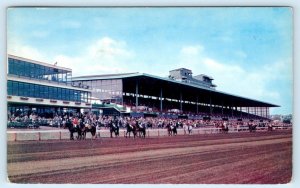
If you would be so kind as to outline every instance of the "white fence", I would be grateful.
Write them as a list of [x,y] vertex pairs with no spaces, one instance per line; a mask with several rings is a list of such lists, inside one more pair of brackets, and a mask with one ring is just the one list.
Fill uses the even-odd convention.
[[[65,129],[59,130],[41,130],[37,129],[33,130],[7,130],[7,141],[15,141],[36,140],[53,140],[70,139],[70,135],[69,131]],[[194,128],[191,134],[195,135],[196,134],[216,134],[221,133],[221,128]],[[165,129],[146,129],[146,137],[155,137],[168,136],[168,131]],[[110,133],[109,129],[101,129],[96,132],[97,137],[107,138],[110,137]],[[234,133],[246,131],[249,131],[248,127],[241,127],[237,128],[233,127],[229,127],[229,133]],[[188,131],[185,132],[183,129],[177,129],[177,135],[188,135]],[[120,133],[119,137],[124,137],[126,133],[126,129],[120,129],[119,133]],[[259,131],[267,131],[268,127],[257,127],[256,130]],[[291,129],[291,127],[273,127],[273,130],[280,129],[280,130],[285,129]],[[87,132],[87,139],[91,138],[91,134]],[[76,137],[78,133],[74,133],[74,137]],[[132,134],[131,132],[131,136],[133,136]],[[114,133],[113,136],[114,138]]]

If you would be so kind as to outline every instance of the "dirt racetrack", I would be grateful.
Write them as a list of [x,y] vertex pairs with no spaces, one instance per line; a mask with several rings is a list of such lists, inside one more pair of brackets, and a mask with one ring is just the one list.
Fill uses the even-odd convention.
[[292,176],[292,131],[274,131],[272,132],[242,133],[222,134],[168,136],[157,138],[136,139],[120,137],[116,138],[102,138],[94,140],[75,141],[65,140],[35,141],[8,142],[8,177],[11,182],[18,183],[68,183],[127,184],[197,184],[267,184],[288,183]]

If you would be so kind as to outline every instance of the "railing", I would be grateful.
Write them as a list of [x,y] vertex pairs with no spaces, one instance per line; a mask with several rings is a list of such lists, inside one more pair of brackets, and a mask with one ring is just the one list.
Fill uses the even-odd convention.
[[[70,132],[66,129],[59,129],[55,130],[23,130],[19,131],[9,130],[7,132],[7,141],[20,141],[33,140],[37,141],[44,140],[57,140],[70,139]],[[221,128],[217,128],[211,127],[213,128],[197,128],[193,129],[191,135],[206,134],[218,134],[222,133]],[[168,131],[165,129],[146,129],[146,137],[157,137],[168,136]],[[109,129],[102,129],[96,131],[96,136],[99,138],[110,138],[110,133]],[[242,127],[238,129],[235,127],[230,127],[228,133],[236,134],[237,132],[246,131],[248,132],[250,130],[246,127]],[[177,129],[177,135],[189,135],[188,131],[183,129]],[[292,129],[292,127],[273,127],[273,130],[284,130],[282,129],[288,130]],[[120,133],[120,137],[124,137],[126,133],[126,130],[121,128],[119,132]],[[269,129],[266,127],[257,127],[256,130],[259,131],[266,131]],[[87,139],[91,139],[91,134],[87,132]],[[74,137],[76,137],[78,133],[74,133]],[[133,136],[132,134],[131,132],[131,136]],[[114,133],[113,136],[114,138]]]
[[57,85],[64,86],[74,87],[74,89],[77,88],[87,89],[91,89],[88,85],[78,84],[73,83],[71,80],[69,80],[63,81],[59,79],[57,80],[56,81],[43,78],[39,78],[23,76],[19,75],[12,74],[8,74],[8,76],[12,77],[25,79],[30,80],[31,80],[41,83],[48,83]]

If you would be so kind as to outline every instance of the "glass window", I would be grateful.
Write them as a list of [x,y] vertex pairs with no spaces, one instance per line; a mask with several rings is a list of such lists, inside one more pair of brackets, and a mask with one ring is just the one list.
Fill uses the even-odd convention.
[[58,92],[57,88],[53,87],[53,99],[58,99]]
[[66,95],[66,99],[64,100],[70,100],[70,94],[71,92],[70,91],[72,90],[66,89],[65,93]]
[[30,68],[30,63],[22,61],[24,62],[24,76],[26,77],[30,77],[30,70],[31,66]]
[[34,89],[35,85],[33,84],[29,84],[29,96],[31,97],[35,97],[35,93]]
[[70,90],[70,95],[69,93],[70,99],[70,101],[75,101],[75,90]]
[[12,95],[13,87],[12,81],[8,81],[7,84],[7,95]]
[[41,98],[45,98],[45,95],[44,97],[45,93],[45,86],[40,86],[40,94]]
[[29,83],[24,83],[24,87],[23,90],[24,88],[24,92],[23,96],[30,97],[30,94]]
[[24,83],[20,82],[19,81],[18,87],[19,93],[18,91],[18,96],[24,96],[25,93],[24,88]]
[[62,89],[61,88],[57,88],[57,95],[58,93],[57,98],[58,100],[62,100]]
[[35,67],[33,63],[30,63],[30,77],[33,78],[35,77]]
[[15,63],[14,59],[9,58],[8,61],[8,73],[11,74],[16,74],[15,70],[16,66],[15,68]]
[[20,76],[25,76],[25,65],[24,61],[18,61],[19,67]]
[[44,97],[42,98],[47,98],[48,100],[49,96],[49,88],[51,87],[47,86],[44,86]]

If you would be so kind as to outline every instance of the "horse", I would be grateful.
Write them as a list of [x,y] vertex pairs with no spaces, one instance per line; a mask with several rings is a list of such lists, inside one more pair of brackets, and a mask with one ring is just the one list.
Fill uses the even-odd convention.
[[136,126],[134,125],[130,125],[127,121],[126,123],[126,132],[125,136],[127,139],[127,134],[129,134],[129,139],[130,137],[130,133],[132,132],[135,139],[137,133],[136,128]]
[[229,129],[228,126],[226,126],[222,125],[221,128],[221,132],[224,133],[228,133]]
[[146,126],[143,122],[141,125],[140,123],[137,127],[137,132],[138,132],[140,137],[145,138],[146,134]]
[[272,131],[273,129],[273,127],[270,123],[268,126],[268,131]]
[[254,124],[248,124],[249,130],[249,132],[255,132],[256,130],[256,126],[258,125]]
[[119,135],[119,127],[117,123],[110,121],[109,123],[110,131],[111,139],[113,137],[112,135],[113,131],[115,133],[115,137],[118,137]]
[[74,140],[74,138],[73,133],[77,132],[78,136],[77,135],[77,139],[81,139],[82,137],[82,132],[79,126],[77,125],[78,126],[74,126],[70,120],[67,120],[65,126],[69,129],[70,135],[70,140]]
[[169,124],[165,127],[167,127],[168,133],[169,136],[176,135],[177,135],[177,127],[170,124]]
[[92,139],[95,139],[96,137],[96,125],[94,124],[90,125],[92,124],[85,123],[81,130],[82,130],[82,139],[85,139],[86,137],[86,133],[89,132],[91,133],[92,137]]

